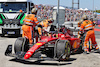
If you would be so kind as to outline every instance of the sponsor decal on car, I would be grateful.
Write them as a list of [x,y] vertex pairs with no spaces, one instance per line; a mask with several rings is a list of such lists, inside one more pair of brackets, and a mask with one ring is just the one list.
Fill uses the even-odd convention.
[[42,43],[36,43],[36,45],[42,45]]

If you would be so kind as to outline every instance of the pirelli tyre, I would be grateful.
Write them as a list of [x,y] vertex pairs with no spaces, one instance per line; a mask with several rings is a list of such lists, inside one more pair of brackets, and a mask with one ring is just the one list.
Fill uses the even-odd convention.
[[56,55],[59,60],[68,60],[70,56],[71,50],[70,52],[71,49],[70,44],[68,40],[59,40],[56,45]]
[[15,42],[14,47],[14,49],[15,53],[23,51],[25,52],[29,49],[28,46],[29,48],[28,44],[28,40],[27,39],[22,37],[18,37]]

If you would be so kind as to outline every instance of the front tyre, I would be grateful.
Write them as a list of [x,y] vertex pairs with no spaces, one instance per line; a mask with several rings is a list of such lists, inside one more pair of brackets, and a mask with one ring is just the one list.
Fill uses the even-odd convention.
[[16,41],[15,40],[14,49],[15,53],[23,51],[23,52],[27,52],[29,48],[29,44],[28,46],[29,41],[25,38],[21,37],[18,37]]

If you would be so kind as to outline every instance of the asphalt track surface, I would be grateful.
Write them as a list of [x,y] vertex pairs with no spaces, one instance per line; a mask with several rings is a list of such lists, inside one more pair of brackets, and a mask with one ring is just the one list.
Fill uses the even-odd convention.
[[95,30],[95,32],[96,38],[100,38],[100,25],[97,25],[94,30]]
[[[4,53],[6,49],[9,44],[14,44],[14,43],[17,38],[15,37],[10,37],[6,36],[4,37],[0,37],[0,67],[100,67],[100,53],[96,53],[92,52],[91,53],[86,55],[87,54],[80,53],[82,54],[73,54],[71,55],[69,60],[67,61],[57,62],[59,61],[41,61],[41,62],[34,60],[24,61],[26,60],[18,60],[13,57],[9,57],[4,55]],[[99,47],[100,47],[100,32],[99,31],[95,31],[96,36],[96,40]],[[99,27],[95,27],[98,28],[99,30]]]

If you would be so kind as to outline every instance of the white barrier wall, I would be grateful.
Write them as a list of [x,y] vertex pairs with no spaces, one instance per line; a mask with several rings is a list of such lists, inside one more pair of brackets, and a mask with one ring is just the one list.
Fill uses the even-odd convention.
[[[65,21],[65,8],[63,7],[59,7],[59,16],[58,20],[60,25],[64,23]],[[57,19],[57,7],[54,7],[53,10],[53,17],[54,21],[53,25],[54,25],[58,24],[56,23]]]
[[78,27],[78,22],[80,21],[71,22],[73,21],[67,21],[69,22],[64,22],[65,27],[69,28],[72,32],[73,31],[74,36],[75,35],[78,35],[78,30],[79,32],[80,27]]

